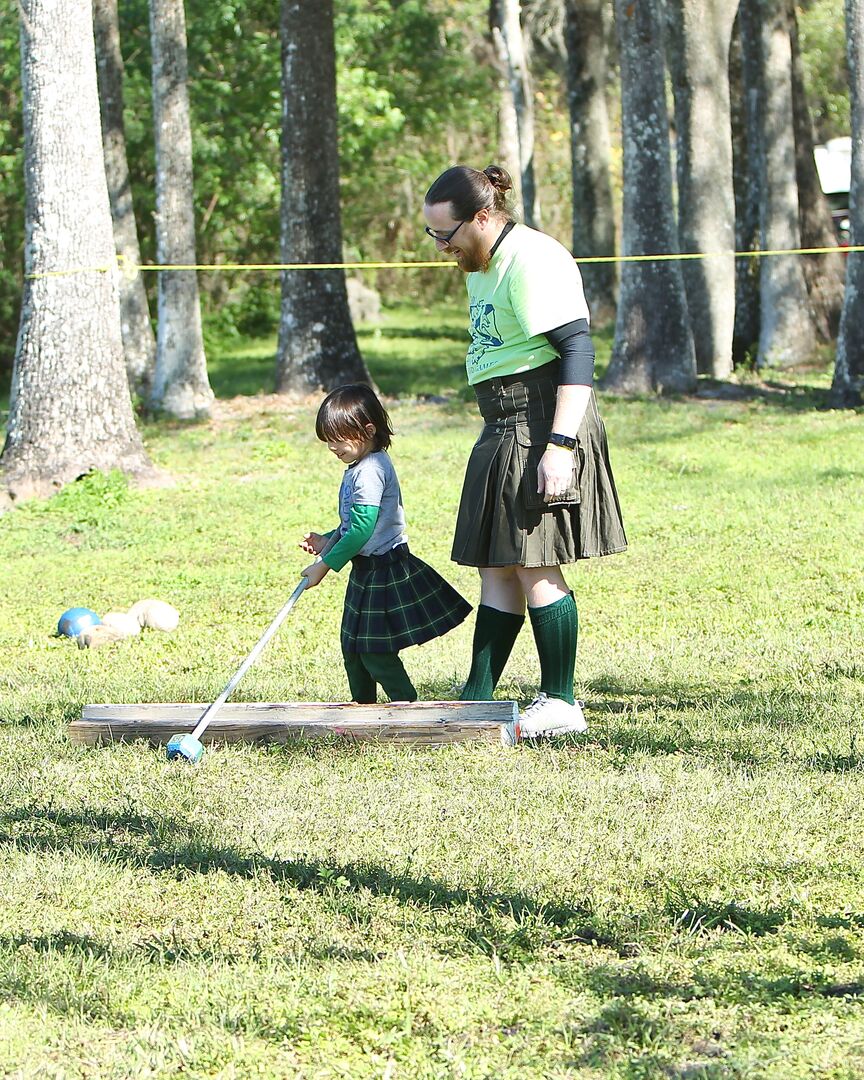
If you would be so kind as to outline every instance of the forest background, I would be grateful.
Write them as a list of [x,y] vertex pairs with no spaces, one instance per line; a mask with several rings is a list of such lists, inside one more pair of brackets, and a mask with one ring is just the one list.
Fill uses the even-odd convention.
[[[430,180],[453,161],[466,160],[481,167],[499,157],[498,72],[489,33],[489,4],[483,0],[338,0],[335,4],[340,160],[345,260],[410,260],[431,257],[420,227],[418,208]],[[198,260],[202,262],[279,262],[279,211],[280,53],[278,20],[267,0],[186,0]],[[572,213],[570,151],[561,4],[532,0],[522,5],[535,92],[535,169],[542,228],[570,246]],[[19,322],[24,238],[24,182],[18,22],[9,18],[0,24],[0,347],[0,381],[8,385]],[[151,61],[146,0],[125,0],[120,6],[120,38],[125,68],[124,99],[127,149],[143,262],[155,261],[155,167],[152,118]],[[842,0],[817,0],[796,7],[809,106],[818,141],[849,133],[850,126]],[[228,272],[201,276],[203,318],[208,338],[271,333],[279,321],[279,280],[275,274]],[[378,288],[385,302],[438,299],[453,287],[448,275],[430,271],[363,271],[364,281]],[[608,98],[612,139],[612,178],[619,229],[621,192],[620,100],[610,2],[607,23],[610,56]],[[155,274],[146,281],[155,311]]]

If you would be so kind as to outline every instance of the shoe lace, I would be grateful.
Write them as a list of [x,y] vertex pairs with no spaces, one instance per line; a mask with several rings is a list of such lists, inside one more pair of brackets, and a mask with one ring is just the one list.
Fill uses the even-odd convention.
[[536,696],[531,703],[525,710],[523,716],[526,718],[538,712],[545,704],[548,699],[546,694],[542,692]]

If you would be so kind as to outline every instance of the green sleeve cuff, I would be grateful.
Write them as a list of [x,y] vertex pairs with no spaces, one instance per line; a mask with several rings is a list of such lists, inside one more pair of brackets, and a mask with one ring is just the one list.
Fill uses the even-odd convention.
[[348,529],[338,542],[323,556],[323,561],[332,569],[340,571],[354,556],[358,554],[371,537],[378,519],[380,508],[376,506],[356,505],[351,509]]

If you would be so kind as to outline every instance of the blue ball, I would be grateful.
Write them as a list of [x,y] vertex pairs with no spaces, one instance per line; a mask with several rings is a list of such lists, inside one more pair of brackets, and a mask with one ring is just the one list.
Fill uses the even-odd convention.
[[101,624],[101,619],[93,610],[82,607],[74,607],[64,612],[58,623],[57,630],[58,634],[72,638],[76,637],[86,629]]

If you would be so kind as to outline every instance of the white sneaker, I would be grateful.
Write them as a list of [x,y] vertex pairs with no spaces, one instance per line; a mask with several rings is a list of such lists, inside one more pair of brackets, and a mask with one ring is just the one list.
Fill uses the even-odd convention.
[[580,702],[571,705],[561,699],[548,697],[544,692],[540,692],[531,703],[521,714],[516,724],[516,740],[562,735],[569,733],[586,733],[587,725]]

